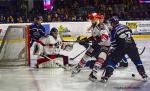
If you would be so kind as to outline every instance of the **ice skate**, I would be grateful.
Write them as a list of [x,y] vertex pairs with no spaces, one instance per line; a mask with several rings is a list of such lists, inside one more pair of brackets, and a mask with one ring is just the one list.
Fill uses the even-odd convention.
[[81,66],[79,65],[78,64],[72,72],[71,77],[73,77],[81,71]]
[[101,78],[100,82],[105,83],[107,83],[108,79],[108,77],[101,77]]
[[148,76],[145,74],[143,74],[142,77],[144,82],[147,82],[148,80]]
[[95,76],[92,71],[91,74],[89,76],[89,80],[93,82],[97,81],[96,73]]

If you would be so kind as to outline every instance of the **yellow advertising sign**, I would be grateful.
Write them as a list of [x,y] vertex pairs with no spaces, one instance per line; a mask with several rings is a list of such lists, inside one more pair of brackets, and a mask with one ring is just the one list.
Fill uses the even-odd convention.
[[137,27],[137,22],[127,22],[126,24],[129,28],[134,29],[138,28]]

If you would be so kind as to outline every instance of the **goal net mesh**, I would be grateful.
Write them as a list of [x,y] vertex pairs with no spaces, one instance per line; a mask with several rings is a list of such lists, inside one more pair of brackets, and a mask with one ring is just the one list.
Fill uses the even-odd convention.
[[7,29],[7,30],[2,40],[0,47],[0,66],[11,66],[26,65],[28,62],[27,47],[28,49],[27,43],[27,39],[28,37],[26,26],[9,26]]

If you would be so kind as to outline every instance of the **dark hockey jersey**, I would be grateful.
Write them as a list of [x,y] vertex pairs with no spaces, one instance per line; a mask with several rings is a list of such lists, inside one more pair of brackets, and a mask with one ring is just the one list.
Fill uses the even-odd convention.
[[42,25],[39,25],[35,23],[32,23],[34,24],[30,25],[29,29],[30,27],[30,36],[32,39],[37,40],[42,37],[45,36],[46,36],[45,29]]
[[110,34],[111,44],[112,47],[125,46],[129,44],[135,44],[135,43],[132,36],[132,30],[127,27],[127,26],[120,24],[119,24],[114,27],[112,29]]

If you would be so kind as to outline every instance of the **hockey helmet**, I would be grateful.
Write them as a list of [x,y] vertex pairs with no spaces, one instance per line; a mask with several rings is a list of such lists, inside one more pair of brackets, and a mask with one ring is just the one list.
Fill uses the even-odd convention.
[[37,16],[36,15],[35,20],[40,21],[38,20],[43,20],[43,17],[41,16]]
[[52,35],[52,32],[58,32],[58,29],[54,27],[52,29],[51,27],[50,35]]
[[119,23],[119,18],[116,16],[114,16],[108,20],[110,21],[108,22],[113,23]]
[[101,19],[105,17],[103,16],[99,13],[92,13],[88,15],[88,17],[90,20],[97,19],[95,18]]

